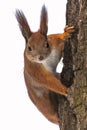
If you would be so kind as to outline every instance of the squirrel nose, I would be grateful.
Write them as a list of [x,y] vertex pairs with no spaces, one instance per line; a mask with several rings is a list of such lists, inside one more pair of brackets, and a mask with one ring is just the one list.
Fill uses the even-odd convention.
[[39,60],[43,60],[44,58],[45,57],[41,56],[40,55]]

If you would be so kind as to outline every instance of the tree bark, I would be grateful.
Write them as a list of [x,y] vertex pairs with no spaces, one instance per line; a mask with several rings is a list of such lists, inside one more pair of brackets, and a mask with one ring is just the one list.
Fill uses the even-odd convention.
[[87,0],[68,0],[67,4],[66,15],[66,24],[70,26],[75,26],[75,32],[70,39],[66,41],[65,45],[64,54],[64,61],[63,59],[64,65],[61,76],[61,80],[63,84],[67,85],[68,88],[69,86],[69,91],[68,98],[66,98],[60,95],[58,95],[58,113],[60,121],[59,123],[60,129],[61,130],[87,130]]

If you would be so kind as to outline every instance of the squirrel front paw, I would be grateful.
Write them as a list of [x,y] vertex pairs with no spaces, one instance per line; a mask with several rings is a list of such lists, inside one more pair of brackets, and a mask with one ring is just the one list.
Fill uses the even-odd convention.
[[75,32],[75,30],[74,26],[70,26],[69,28],[68,24],[64,29],[65,36],[66,38],[70,38],[73,32]]

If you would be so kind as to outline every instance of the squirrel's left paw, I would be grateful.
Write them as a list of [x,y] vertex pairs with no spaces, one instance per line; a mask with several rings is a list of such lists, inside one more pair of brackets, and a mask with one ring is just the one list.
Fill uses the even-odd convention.
[[73,32],[75,32],[75,30],[74,26],[70,26],[70,27],[67,25],[64,30],[64,31],[66,38],[70,38],[71,37]]
[[71,33],[73,33],[75,30],[74,26],[70,26],[70,28],[67,24],[65,28],[64,27],[64,32]]

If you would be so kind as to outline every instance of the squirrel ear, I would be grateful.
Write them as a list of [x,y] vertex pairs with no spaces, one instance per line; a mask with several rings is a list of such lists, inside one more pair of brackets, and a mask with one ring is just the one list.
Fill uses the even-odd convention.
[[32,33],[29,26],[26,18],[23,12],[19,10],[16,10],[16,14],[15,14],[17,21],[18,21],[20,30],[21,30],[22,34],[24,37],[27,43],[29,37],[33,34]]
[[47,35],[48,27],[48,18],[47,11],[45,7],[45,5],[43,5],[41,13],[40,28],[40,33],[44,35]]

